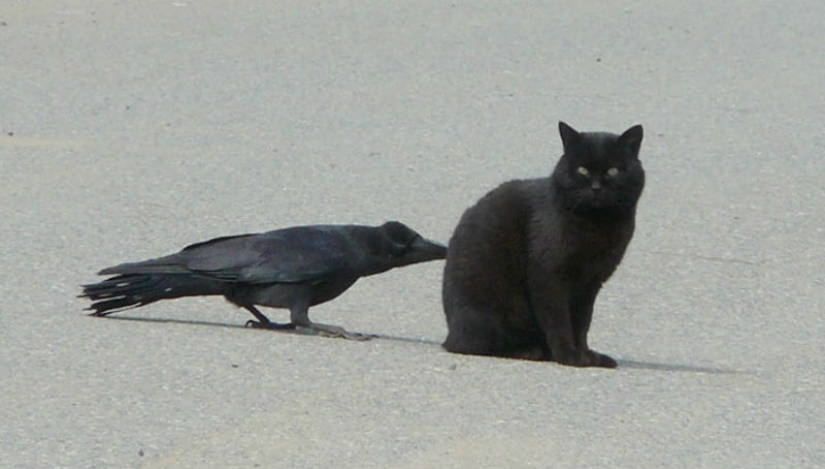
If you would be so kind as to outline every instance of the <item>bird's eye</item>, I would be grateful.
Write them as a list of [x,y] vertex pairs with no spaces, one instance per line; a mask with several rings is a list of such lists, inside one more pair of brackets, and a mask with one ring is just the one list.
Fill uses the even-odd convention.
[[614,176],[618,175],[619,171],[617,168],[613,167],[612,167],[608,169],[607,174],[607,175],[611,177],[616,177]]
[[577,169],[577,173],[584,176],[589,176],[589,172],[586,167],[580,166]]

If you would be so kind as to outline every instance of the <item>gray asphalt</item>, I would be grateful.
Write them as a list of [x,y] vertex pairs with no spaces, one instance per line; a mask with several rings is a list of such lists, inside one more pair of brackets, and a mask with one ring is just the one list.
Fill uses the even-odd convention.
[[[0,11],[0,467],[296,467],[611,467],[825,467],[825,319],[825,210],[825,70],[825,4],[816,1],[646,2],[637,1],[445,2],[154,1],[144,2],[3,0]],[[646,127],[642,156],[649,177],[629,254],[597,302],[590,345],[618,359],[619,370],[572,369],[554,364],[451,355],[439,347],[447,331],[440,304],[441,262],[418,265],[362,280],[340,298],[313,310],[313,319],[384,337],[361,343],[244,329],[248,314],[217,298],[176,300],[105,319],[87,317],[76,294],[102,267],[162,255],[211,237],[314,223],[378,223],[397,218],[429,237],[447,241],[462,211],[500,181],[548,174],[562,150],[556,127],[560,118],[580,130],[621,131],[639,122]]]

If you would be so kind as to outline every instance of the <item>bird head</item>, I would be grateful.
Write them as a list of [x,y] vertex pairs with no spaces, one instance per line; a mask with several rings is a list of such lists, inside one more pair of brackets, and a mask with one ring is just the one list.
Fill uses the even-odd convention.
[[389,258],[392,267],[396,267],[434,260],[446,258],[447,248],[442,243],[424,238],[418,233],[404,224],[397,221],[389,221],[377,228],[379,238],[378,255]]

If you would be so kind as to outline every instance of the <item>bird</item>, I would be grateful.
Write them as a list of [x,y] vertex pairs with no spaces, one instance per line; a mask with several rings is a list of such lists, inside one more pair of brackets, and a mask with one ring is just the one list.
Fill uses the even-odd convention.
[[[189,245],[177,253],[140,262],[125,263],[101,270],[97,275],[114,276],[100,282],[83,285],[80,298],[89,298],[93,303],[87,309],[92,316],[102,316],[147,305],[161,300],[195,296],[222,295],[231,303],[250,312],[256,318],[245,323],[247,327],[277,330],[290,330],[305,334],[367,341],[371,336],[350,332],[339,326],[312,322],[309,318],[309,308],[336,298],[362,277],[378,274],[397,267],[446,258],[447,249],[444,244],[425,238],[401,222],[389,221],[379,226],[351,225],[313,225],[289,227],[266,232],[221,237]],[[277,323],[269,320],[256,306],[290,309],[290,323]]]

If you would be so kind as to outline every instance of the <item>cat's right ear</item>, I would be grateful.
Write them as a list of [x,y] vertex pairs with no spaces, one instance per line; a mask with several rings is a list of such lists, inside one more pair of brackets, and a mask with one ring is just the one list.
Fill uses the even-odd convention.
[[563,145],[563,148],[566,153],[569,148],[580,139],[580,133],[571,127],[563,121],[559,121],[559,130]]

